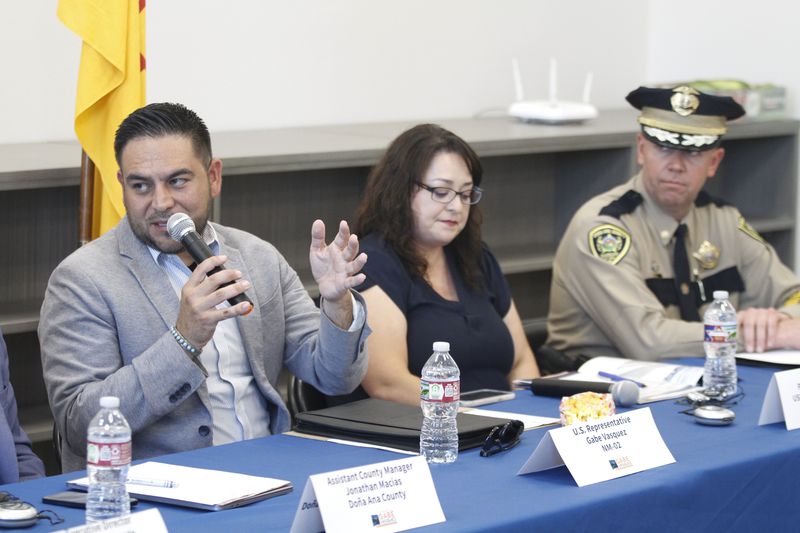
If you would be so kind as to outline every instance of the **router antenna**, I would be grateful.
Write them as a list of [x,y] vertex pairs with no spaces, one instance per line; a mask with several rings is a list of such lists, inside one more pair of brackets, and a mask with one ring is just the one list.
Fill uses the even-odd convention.
[[584,104],[589,104],[590,100],[593,78],[593,74],[591,71],[587,73],[583,90],[583,100],[582,100]]
[[511,60],[512,64],[512,72],[514,80],[515,89],[516,95],[516,101],[523,101],[524,97],[522,81],[519,67],[517,58],[513,57]]
[[555,105],[557,101],[557,62],[555,58],[551,57],[550,61],[549,80],[549,98],[551,105]]

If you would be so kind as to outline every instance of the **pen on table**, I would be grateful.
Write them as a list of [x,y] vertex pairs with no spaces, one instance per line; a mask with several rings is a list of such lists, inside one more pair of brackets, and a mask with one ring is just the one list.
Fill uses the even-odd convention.
[[598,374],[599,376],[607,378],[613,381],[630,381],[639,387],[642,388],[646,387],[646,385],[642,383],[626,377],[602,371],[599,371]]
[[178,486],[178,483],[170,480],[152,479],[127,479],[126,483],[138,485],[158,487],[169,488],[174,488]]
[[512,388],[515,390],[530,389],[531,379],[514,379],[512,383]]

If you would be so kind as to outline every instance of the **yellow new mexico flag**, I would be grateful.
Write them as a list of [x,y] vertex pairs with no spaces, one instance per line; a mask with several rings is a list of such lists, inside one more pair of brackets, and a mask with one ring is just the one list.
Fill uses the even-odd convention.
[[145,103],[145,0],[59,0],[57,14],[60,20],[83,40],[83,44],[79,71],[76,104],[75,131],[82,147],[95,164],[92,238],[97,237],[115,225],[124,214],[121,187],[116,178],[118,168],[113,151],[114,134],[122,120]]

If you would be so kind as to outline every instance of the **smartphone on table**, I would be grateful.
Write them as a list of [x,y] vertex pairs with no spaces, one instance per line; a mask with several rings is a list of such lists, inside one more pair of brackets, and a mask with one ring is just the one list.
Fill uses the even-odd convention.
[[[76,508],[81,508],[85,509],[86,506],[87,492],[68,490],[41,497],[43,502],[49,504],[66,506]],[[130,504],[131,508],[138,504],[138,499],[133,497],[129,497]]]
[[460,395],[460,405],[466,407],[474,407],[498,402],[506,400],[510,400],[515,398],[515,393],[512,391],[508,391],[496,389],[480,389],[476,390],[463,392]]

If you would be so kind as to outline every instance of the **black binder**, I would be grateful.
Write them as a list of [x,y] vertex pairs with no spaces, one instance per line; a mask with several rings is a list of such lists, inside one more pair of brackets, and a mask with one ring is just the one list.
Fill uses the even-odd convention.
[[[337,438],[413,451],[419,451],[420,431],[423,419],[420,407],[406,405],[378,399],[369,398],[363,400],[318,410],[300,413],[295,416],[294,430],[303,433],[331,438]],[[459,450],[464,450],[482,445],[492,428],[503,425],[510,420],[460,413],[456,416],[459,436]]]

